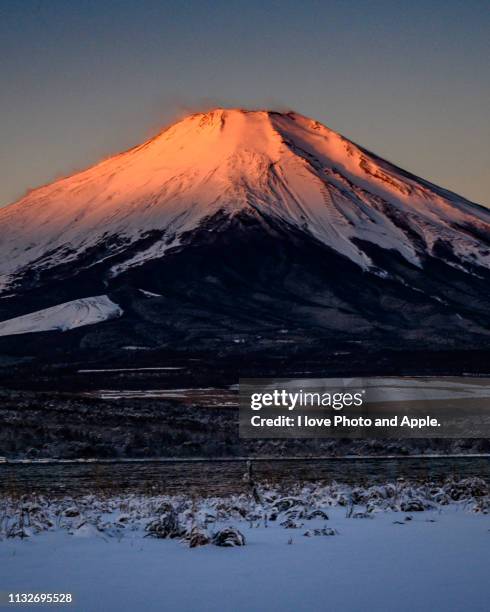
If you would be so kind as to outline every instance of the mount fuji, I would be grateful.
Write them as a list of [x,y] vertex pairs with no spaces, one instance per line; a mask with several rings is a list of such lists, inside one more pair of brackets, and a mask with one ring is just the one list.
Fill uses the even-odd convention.
[[296,113],[219,109],[190,115],[144,143],[81,172],[36,189],[0,211],[0,354],[9,356],[80,361],[129,355],[147,360],[156,352],[234,356],[266,354],[280,358],[313,352],[326,360],[334,349],[363,345],[379,349],[456,350],[485,349],[490,339],[490,210],[396,167],[316,121]]

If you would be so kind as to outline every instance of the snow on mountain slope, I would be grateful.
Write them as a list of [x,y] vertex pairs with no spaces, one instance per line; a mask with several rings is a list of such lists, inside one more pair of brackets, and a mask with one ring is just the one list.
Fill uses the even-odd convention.
[[119,306],[110,300],[107,294],[93,297],[84,298],[68,302],[11,319],[0,323],[0,336],[5,336],[56,330],[63,331],[94,324],[120,316],[124,313]]
[[[215,109],[211,112],[194,114],[174,124],[144,144],[105,160],[87,170],[32,191],[16,203],[0,210],[0,290],[13,289],[23,274],[46,270],[62,263],[78,260],[92,249],[99,253],[82,264],[91,266],[116,254],[121,255],[111,272],[114,276],[129,268],[162,256],[169,249],[179,245],[183,234],[198,227],[203,220],[219,212],[231,215],[243,210],[253,210],[265,217],[278,219],[303,230],[365,269],[375,268],[364,242],[397,251],[410,263],[421,267],[424,256],[437,255],[437,243],[449,244],[455,257],[450,259],[450,264],[471,271],[476,264],[490,269],[490,250],[479,238],[490,233],[490,211],[407,173],[373,155],[319,123],[296,113]],[[151,232],[157,230],[160,234],[148,241]]]

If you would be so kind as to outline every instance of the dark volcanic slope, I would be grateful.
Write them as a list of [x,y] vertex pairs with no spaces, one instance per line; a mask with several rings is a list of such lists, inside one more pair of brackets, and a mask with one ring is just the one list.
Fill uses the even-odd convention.
[[40,287],[0,302],[0,317],[7,318],[73,299],[90,291],[94,294],[105,293],[124,310],[123,317],[65,332],[50,332],[0,337],[0,353],[12,356],[34,356],[51,361],[119,360],[142,363],[163,352],[169,354],[221,356],[254,355],[258,359],[314,354],[319,360],[340,347],[355,352],[402,348],[409,350],[485,349],[487,345],[490,297],[489,273],[482,269],[482,277],[473,277],[446,264],[440,259],[427,257],[423,274],[396,253],[370,247],[373,260],[380,259],[391,276],[387,279],[366,271],[304,232],[279,222],[272,222],[256,213],[242,213],[233,217],[215,216],[185,238],[183,244],[165,255],[110,279],[107,273],[114,260],[108,260],[81,272],[69,265],[52,271]]

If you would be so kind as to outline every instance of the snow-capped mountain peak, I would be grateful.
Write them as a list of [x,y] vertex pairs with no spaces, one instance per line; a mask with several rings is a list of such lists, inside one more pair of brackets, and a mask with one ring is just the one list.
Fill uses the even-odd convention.
[[243,211],[301,230],[367,270],[383,271],[373,260],[367,244],[397,252],[410,264],[421,267],[425,256],[438,257],[450,248],[450,264],[474,272],[475,266],[490,267],[490,251],[480,238],[490,232],[490,212],[393,166],[321,124],[299,114],[233,109],[218,109],[190,115],[139,146],[105,160],[81,172],[33,190],[17,202],[0,210],[0,291],[14,290],[21,278],[76,260],[83,266],[92,266],[104,259],[116,258],[109,272],[112,276],[165,254],[181,244],[182,237],[218,213],[231,217]]

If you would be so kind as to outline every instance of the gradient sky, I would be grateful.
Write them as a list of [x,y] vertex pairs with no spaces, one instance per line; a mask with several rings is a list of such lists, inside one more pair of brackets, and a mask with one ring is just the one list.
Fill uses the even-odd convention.
[[490,205],[490,6],[488,0],[426,0],[260,1],[48,0],[0,0],[0,206],[15,200],[28,189],[97,162],[100,158],[137,144],[186,111],[220,105],[293,109],[319,120],[358,143],[410,171],[481,204]]

